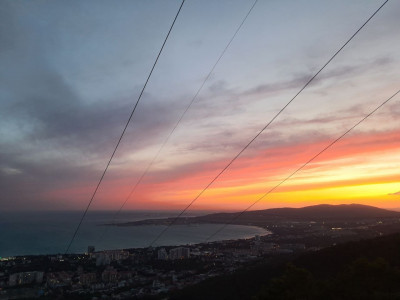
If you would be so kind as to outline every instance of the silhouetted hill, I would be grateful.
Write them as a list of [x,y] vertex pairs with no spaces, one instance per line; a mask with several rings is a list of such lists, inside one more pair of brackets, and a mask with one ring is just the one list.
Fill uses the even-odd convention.
[[400,212],[391,211],[371,206],[356,204],[331,205],[323,204],[321,205],[309,206],[301,208],[278,208],[245,212],[238,217],[239,213],[225,213],[213,214],[195,218],[189,222],[210,223],[227,223],[259,226],[264,227],[272,223],[276,224],[280,222],[291,221],[316,221],[339,222],[348,222],[366,219],[374,219],[400,217]]
[[289,208],[289,207],[260,210],[248,211],[240,215],[240,213],[217,213],[196,217],[182,217],[175,221],[175,218],[159,219],[151,219],[117,224],[117,226],[159,225],[166,225],[174,221],[175,225],[184,224],[207,223],[220,223],[243,224],[261,226],[269,222],[282,221],[322,221],[320,220],[333,221],[337,220],[344,221],[349,221],[361,219],[388,218],[395,218],[400,217],[400,212],[388,210],[372,206],[357,204],[343,204],[337,205],[322,204],[298,208]]
[[245,212],[241,217],[277,217],[289,219],[304,219],[308,220],[313,219],[355,219],[372,218],[395,217],[400,216],[400,212],[397,212],[366,205],[356,204],[346,204],[336,205],[320,204],[322,205],[309,206],[301,208],[279,208],[262,210]]
[[[278,208],[262,210],[250,211],[244,213],[239,216],[240,213],[216,213],[203,216],[179,218],[174,224],[214,223],[223,223],[242,224],[259,226],[263,226],[269,222],[284,221],[334,221],[338,220],[343,221],[352,221],[362,219],[387,218],[400,217],[400,212],[392,211],[371,206],[356,204],[348,204],[334,205],[323,204],[299,208]],[[132,226],[139,225],[160,224],[164,225],[168,224],[174,220],[174,218],[166,219],[152,219],[125,223],[117,224],[119,226]]]

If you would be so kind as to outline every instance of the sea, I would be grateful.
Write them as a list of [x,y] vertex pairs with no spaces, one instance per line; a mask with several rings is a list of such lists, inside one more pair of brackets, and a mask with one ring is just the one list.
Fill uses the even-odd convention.
[[[55,254],[64,254],[83,213],[81,212],[52,212],[13,212],[3,213],[0,222],[0,257],[6,257],[26,255]],[[102,250],[136,248],[148,247],[152,242],[166,226],[162,225],[125,226],[105,226],[113,222],[115,211],[89,211],[84,220],[70,248],[69,253],[85,253],[89,246],[94,246],[97,251]],[[222,226],[221,224],[193,224],[189,225],[173,225],[165,233],[153,246],[169,246],[202,243]],[[266,235],[271,233],[267,230],[253,226],[229,225],[213,237],[210,241],[216,241],[249,238],[259,235]],[[175,217],[179,212],[167,211],[123,211],[114,222],[119,223],[149,219]],[[189,216],[205,215],[205,212],[192,212]]]

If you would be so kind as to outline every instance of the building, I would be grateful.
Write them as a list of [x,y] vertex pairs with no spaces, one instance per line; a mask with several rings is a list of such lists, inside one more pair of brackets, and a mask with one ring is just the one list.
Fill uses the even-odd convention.
[[103,252],[99,252],[95,254],[96,262],[96,266],[108,265],[111,262],[108,256]]
[[160,260],[168,260],[168,254],[165,248],[162,248],[158,250],[157,257]]
[[128,259],[130,255],[128,251],[122,250],[112,250],[110,251],[105,251],[106,255],[108,255],[109,256],[111,261],[115,261]]
[[128,251],[122,250],[105,250],[107,251],[97,252],[94,255],[96,259],[96,266],[107,265],[111,263],[109,262],[124,260],[129,258],[130,254]]
[[190,257],[190,249],[188,248],[183,247],[179,247],[177,248],[171,249],[169,253],[169,258],[173,260],[176,259],[186,259]]
[[114,267],[107,267],[102,273],[101,278],[102,276],[102,281],[106,283],[114,283],[118,282],[119,276],[118,271],[113,268]]
[[91,284],[96,282],[97,280],[97,274],[94,272],[90,272],[92,273],[84,273],[79,276],[79,280],[80,284],[87,286],[91,285]]
[[14,286],[27,284],[36,283],[42,283],[44,273],[42,272],[34,271],[32,272],[24,272],[11,274],[9,277],[9,286]]
[[56,272],[48,273],[46,274],[47,282],[46,280],[47,285],[51,288],[56,288],[61,287],[70,286],[71,282],[72,282],[73,272],[62,271],[60,272]]

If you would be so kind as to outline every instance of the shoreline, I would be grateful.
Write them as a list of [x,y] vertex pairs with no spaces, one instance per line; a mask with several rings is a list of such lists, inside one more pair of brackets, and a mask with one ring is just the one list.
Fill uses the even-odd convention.
[[[261,236],[267,236],[273,233],[269,230],[258,226],[239,224],[229,224],[228,231],[217,239],[208,242],[204,241],[208,234],[204,234],[204,232],[217,230],[219,228],[202,227],[207,225],[215,226],[219,224],[215,223],[201,223],[193,224],[175,224],[171,226],[172,231],[168,237],[164,240],[160,240],[153,248],[166,247],[176,247],[190,245],[198,245],[210,243],[218,243],[226,241],[237,241],[251,239],[258,235]],[[114,239],[115,235],[110,235],[110,239],[102,240],[103,244],[89,241],[83,245],[82,242],[76,246],[76,249],[72,249],[72,254],[80,255],[86,253],[87,247],[92,245],[96,247],[96,251],[102,251],[124,249],[144,249],[148,248],[150,241],[141,240],[146,233],[154,233],[152,226],[160,227],[164,225],[156,224],[141,224],[132,227],[148,227],[141,231],[141,238],[129,245],[120,242],[123,240],[130,240],[130,230],[124,230],[120,231],[117,229],[119,239]],[[31,252],[26,252],[20,249],[14,249],[17,251],[8,251],[1,253],[0,258],[15,257],[40,256],[49,256],[64,255],[63,250],[58,247],[49,253],[44,249],[35,249]],[[115,226],[122,229],[127,226]],[[98,228],[99,225],[94,225]]]
[[[224,225],[227,223],[211,221],[203,222],[190,222],[178,223],[170,225],[169,218],[164,219],[149,219],[129,222],[117,223],[109,223],[99,224],[96,226],[104,226],[127,227],[132,227],[153,226],[151,225],[160,226],[191,226],[208,225],[206,224],[215,225]],[[254,227],[270,231],[268,225],[262,224],[244,224],[239,222],[237,223],[231,223],[226,225],[244,226],[249,227]],[[195,216],[191,218],[196,218]]]
[[[255,239],[257,235],[247,238],[229,239],[219,240],[206,242],[194,243],[179,244],[169,245],[161,245],[145,247],[116,248],[110,249],[104,249],[93,252],[96,253],[116,251],[127,251],[129,252],[142,251],[146,249],[151,249],[168,248],[166,249],[177,247],[188,247],[192,248],[203,247],[209,246],[214,244],[217,245],[222,245],[227,243],[238,242],[242,242],[246,241],[249,242]],[[55,256],[60,258],[65,257],[87,255],[91,254],[87,252],[78,253],[80,252],[75,252],[73,253],[62,253],[40,254],[31,254],[10,256],[4,257],[0,257],[0,261],[8,261],[16,259],[24,258],[37,257],[53,257]],[[271,231],[269,234],[259,235],[261,239],[274,234]]]

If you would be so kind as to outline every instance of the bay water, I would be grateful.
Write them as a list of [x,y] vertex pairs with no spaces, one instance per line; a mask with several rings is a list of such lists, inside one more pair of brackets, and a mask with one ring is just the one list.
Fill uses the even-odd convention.
[[[4,214],[0,222],[0,257],[24,255],[51,254],[64,253],[82,215],[82,212],[68,212],[11,212]],[[70,253],[85,253],[88,246],[95,246],[96,250],[136,248],[148,247],[151,243],[166,226],[160,225],[128,226],[104,226],[113,222],[114,211],[89,211],[70,249]],[[195,224],[191,225],[173,225],[168,230],[153,246],[166,246],[202,243],[222,226],[221,224]],[[228,225],[210,241],[249,238],[259,235],[267,235],[268,231],[258,227],[237,225]],[[125,211],[120,214],[117,220],[118,223],[148,219],[175,217],[178,212],[168,211]],[[206,214],[203,212],[194,212],[191,216]]]

